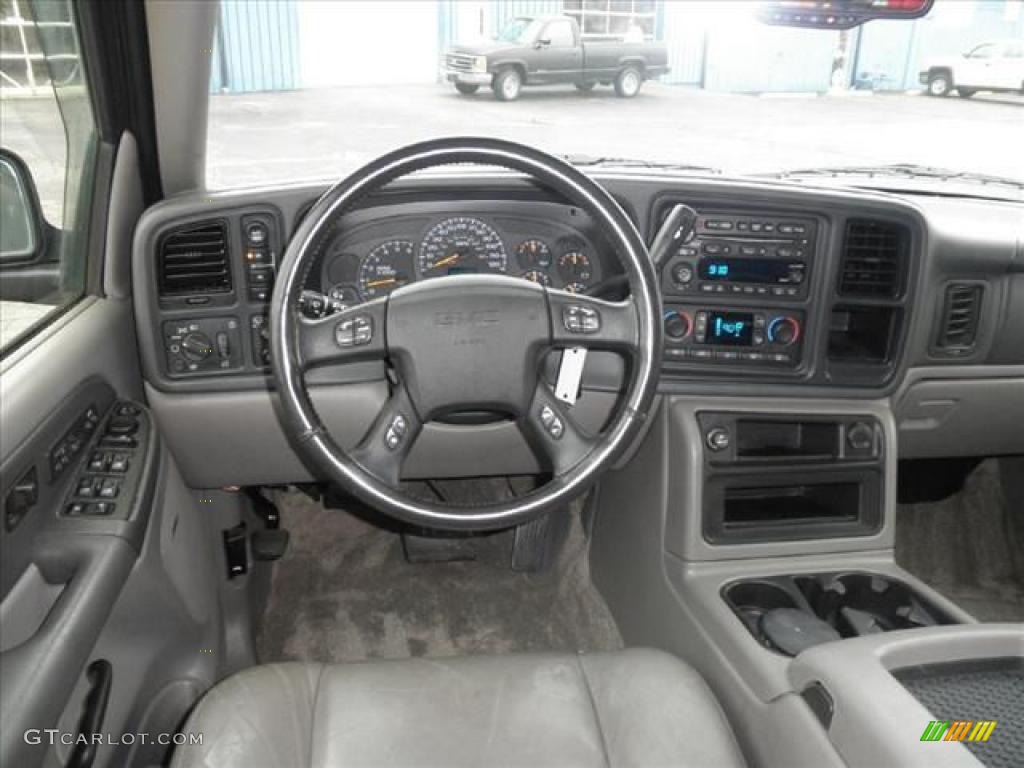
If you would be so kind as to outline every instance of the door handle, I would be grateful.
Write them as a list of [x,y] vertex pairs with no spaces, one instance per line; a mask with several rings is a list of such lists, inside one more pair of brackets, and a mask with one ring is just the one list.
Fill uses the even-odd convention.
[[85,735],[85,739],[76,739],[76,744],[66,768],[91,768],[96,756],[97,746],[92,737],[100,732],[108,703],[112,682],[112,667],[109,661],[100,658],[89,665],[86,672],[90,687],[86,696],[78,727],[79,738]]
[[15,529],[25,516],[38,501],[39,493],[38,475],[34,465],[27,470],[8,493],[4,500],[4,526],[8,533]]

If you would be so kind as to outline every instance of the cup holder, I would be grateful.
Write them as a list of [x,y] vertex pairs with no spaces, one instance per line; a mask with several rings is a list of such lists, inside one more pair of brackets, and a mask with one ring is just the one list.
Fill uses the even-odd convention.
[[839,572],[793,576],[780,576],[734,582],[723,588],[723,598],[752,635],[766,648],[791,656],[810,646],[829,641],[896,630],[957,623],[953,618],[904,583],[886,576],[861,572]]

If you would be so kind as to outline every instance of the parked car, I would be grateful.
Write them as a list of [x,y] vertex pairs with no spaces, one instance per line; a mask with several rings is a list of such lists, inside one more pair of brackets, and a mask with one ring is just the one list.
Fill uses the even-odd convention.
[[535,17],[518,17],[511,20],[495,40],[486,43],[457,45],[445,53],[442,76],[464,95],[474,94],[482,86],[490,86],[499,100],[510,101],[517,99],[524,85],[573,84],[580,90],[588,91],[597,85],[614,85],[616,94],[626,99],[638,95],[644,81],[668,73],[666,46],[637,39],[635,35],[627,35],[623,41],[583,41],[576,19],[565,16]]
[[969,98],[979,91],[1014,92],[1024,93],[1024,40],[1004,40],[984,42],[959,57],[949,57],[929,61],[919,74],[919,81],[927,87],[927,94],[934,96],[948,96],[954,89],[961,98]]

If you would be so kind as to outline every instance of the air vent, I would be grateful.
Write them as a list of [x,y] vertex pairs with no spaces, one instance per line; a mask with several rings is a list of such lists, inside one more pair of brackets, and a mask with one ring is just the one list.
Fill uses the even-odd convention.
[[946,289],[942,321],[938,342],[940,348],[949,352],[969,350],[975,344],[983,289],[979,284],[952,283]]
[[207,222],[175,230],[162,238],[158,250],[160,296],[171,296],[229,292],[232,286],[230,265],[228,256],[227,229],[225,222]]
[[848,221],[844,240],[839,292],[842,296],[870,298],[895,298],[900,290],[907,239],[907,232],[902,226],[887,222],[857,219]]

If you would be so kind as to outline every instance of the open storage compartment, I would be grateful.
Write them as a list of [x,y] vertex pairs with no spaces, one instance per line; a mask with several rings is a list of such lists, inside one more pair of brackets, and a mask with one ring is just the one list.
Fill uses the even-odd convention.
[[880,473],[873,470],[827,471],[775,474],[733,474],[712,476],[706,480],[704,491],[704,536],[710,543],[737,543],[871,535],[878,531],[881,524],[882,499]]

